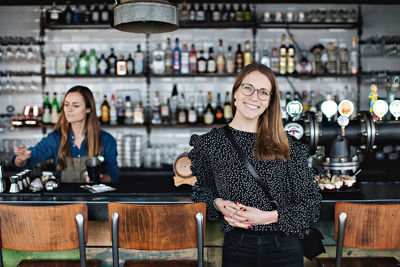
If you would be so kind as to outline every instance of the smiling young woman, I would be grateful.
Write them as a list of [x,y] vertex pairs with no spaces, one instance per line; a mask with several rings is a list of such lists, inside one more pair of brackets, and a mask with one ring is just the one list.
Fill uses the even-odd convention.
[[286,134],[282,123],[279,91],[276,79],[272,71],[266,66],[256,63],[245,66],[237,76],[232,89],[232,105],[234,117],[228,128],[240,148],[264,183],[268,184],[270,193],[279,206],[277,210],[273,207],[261,188],[250,173],[225,134],[225,128],[213,129],[208,133],[201,136],[193,135],[190,140],[190,145],[194,147],[189,154],[192,172],[198,179],[193,188],[192,199],[196,202],[205,202],[207,206],[207,219],[212,220],[222,219],[222,230],[225,234],[223,249],[223,267],[254,266],[303,266],[303,250],[300,239],[310,224],[318,220],[321,197],[316,186],[313,182],[313,171],[307,166],[308,147]]

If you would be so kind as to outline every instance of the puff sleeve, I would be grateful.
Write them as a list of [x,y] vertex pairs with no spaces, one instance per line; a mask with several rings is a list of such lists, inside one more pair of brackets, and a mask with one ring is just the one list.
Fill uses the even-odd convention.
[[288,173],[289,177],[288,182],[288,187],[292,189],[289,191],[292,196],[289,201],[285,203],[281,203],[278,209],[278,228],[286,234],[293,233],[297,234],[302,238],[304,234],[304,230],[308,228],[313,223],[317,222],[320,212],[320,203],[322,198],[315,183],[313,181],[314,173],[312,169],[308,167],[307,160],[309,154],[309,150],[308,146],[297,141],[293,141],[291,147],[291,155],[288,161]]
[[211,221],[216,221],[219,217],[219,211],[214,207],[213,202],[218,196],[218,194],[215,183],[212,167],[210,163],[210,159],[207,154],[207,148],[204,141],[205,136],[199,136],[195,134],[191,136],[189,144],[193,147],[188,156],[191,161],[191,168],[192,174],[197,177],[197,181],[193,187],[191,197],[194,202],[205,202],[207,209],[207,219]]

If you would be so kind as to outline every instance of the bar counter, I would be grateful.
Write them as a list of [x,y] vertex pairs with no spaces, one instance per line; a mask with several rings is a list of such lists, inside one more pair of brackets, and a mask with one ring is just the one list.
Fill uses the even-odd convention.
[[[110,202],[118,202],[144,204],[190,203],[191,186],[187,185],[183,185],[175,187],[173,181],[173,172],[169,171],[135,171],[132,176],[127,175],[122,172],[119,183],[109,185],[117,189],[114,191],[103,193],[92,193],[80,187],[81,184],[66,184],[61,183],[57,189],[53,191],[43,191],[34,193],[26,189],[19,193],[11,193],[5,192],[0,194],[0,203],[22,205],[55,205],[82,202],[87,203],[89,210],[89,220],[108,220],[107,215],[107,204]],[[400,203],[400,181],[391,182],[365,182],[357,183],[355,188],[346,191],[336,192],[322,192],[323,198],[321,209],[321,219],[333,219],[334,211],[334,206],[337,201],[346,201],[364,203],[375,203],[379,204]]]

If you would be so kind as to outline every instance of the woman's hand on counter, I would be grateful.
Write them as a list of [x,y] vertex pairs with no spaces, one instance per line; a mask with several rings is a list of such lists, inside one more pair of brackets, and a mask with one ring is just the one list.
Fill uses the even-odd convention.
[[21,146],[14,147],[14,154],[16,155],[15,162],[14,162],[17,167],[22,167],[26,165],[26,161],[31,157],[31,151],[26,148],[27,147],[23,145]]

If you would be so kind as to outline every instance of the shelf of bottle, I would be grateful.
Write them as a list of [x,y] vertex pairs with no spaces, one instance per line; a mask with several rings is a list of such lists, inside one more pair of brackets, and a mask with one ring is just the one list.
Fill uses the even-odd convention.
[[46,29],[53,30],[72,29],[112,29],[111,25],[108,23],[99,23],[97,24],[46,24],[45,27]]
[[41,76],[41,73],[39,72],[22,72],[6,71],[0,71],[0,76]]
[[324,23],[302,22],[281,23],[273,22],[258,22],[257,25],[258,28],[283,28],[304,29],[354,29],[358,28],[359,24],[357,22],[351,23]]
[[119,75],[110,74],[98,75],[70,75],[52,74],[47,74],[46,77],[53,78],[142,78],[146,76],[143,74],[137,74]]
[[[149,127],[154,128],[218,128],[223,126],[226,124],[213,124],[191,123],[186,123],[184,124],[150,124]],[[109,124],[100,124],[101,128],[142,128],[147,126],[144,124],[119,124],[115,125]],[[27,125],[23,124],[20,126],[16,126],[14,127],[21,128],[53,128],[55,124],[43,124],[39,121],[38,124],[33,126],[31,125]]]
[[[236,77],[237,73],[191,73],[187,74],[150,74],[150,77],[157,78],[174,78],[197,77]],[[144,74],[136,75],[113,75],[109,74],[103,75],[61,75],[55,74],[57,75],[46,75],[47,77],[52,78],[142,78],[146,76]],[[353,74],[299,74],[295,73],[291,74],[284,74],[274,73],[278,77],[288,77],[301,78],[334,77],[338,78],[343,77],[357,77]]]
[[[179,28],[185,29],[198,28],[250,28],[254,27],[261,28],[283,28],[306,29],[329,29],[333,28],[340,29],[355,29],[359,26],[359,22],[354,22],[350,23],[346,22],[340,23],[325,23],[303,22],[286,22],[278,23],[280,22],[246,21],[231,21],[211,22],[196,21],[192,22],[180,22]],[[97,24],[46,24],[45,28],[50,30],[73,29],[111,29],[113,28],[110,24],[102,23]]]
[[256,25],[257,24],[253,21],[225,21],[217,22],[196,21],[192,22],[180,22],[179,27],[180,28],[189,28],[187,29],[194,28],[250,28]]
[[400,75],[400,70],[396,71],[390,70],[391,71],[387,70],[377,70],[375,71],[362,72],[361,75],[361,76],[365,77],[365,76],[369,77],[367,76],[385,75]]

